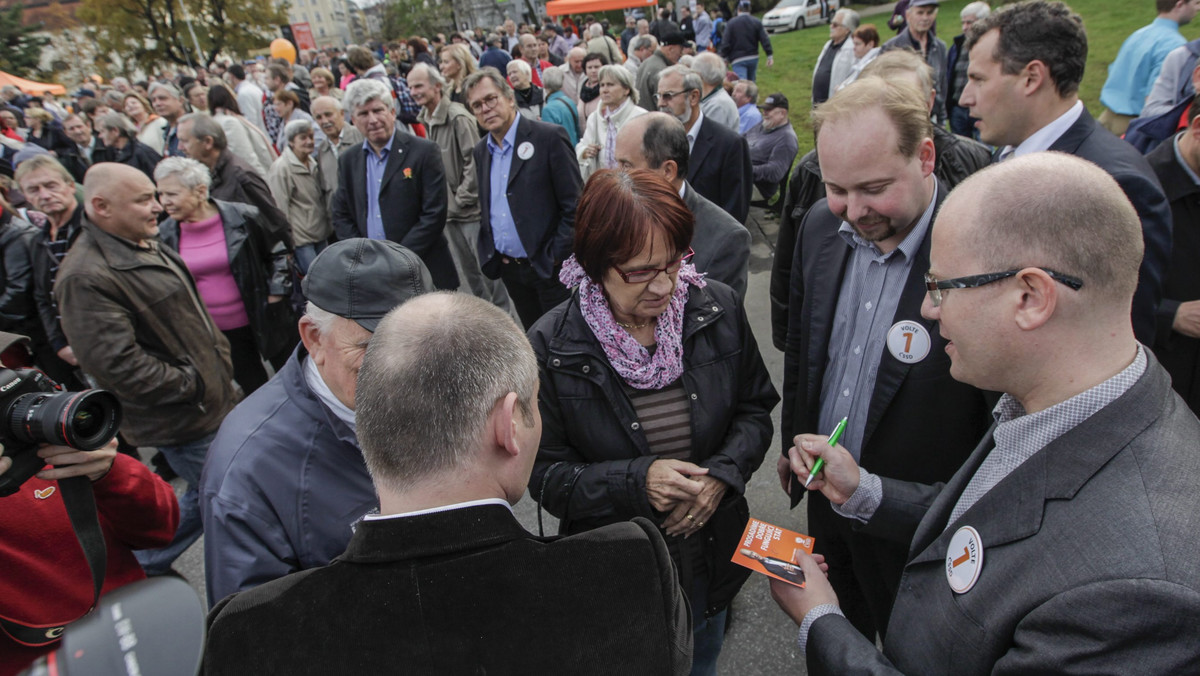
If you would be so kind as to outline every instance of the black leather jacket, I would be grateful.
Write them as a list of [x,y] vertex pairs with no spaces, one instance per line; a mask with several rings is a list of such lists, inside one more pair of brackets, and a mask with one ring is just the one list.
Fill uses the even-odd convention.
[[[560,518],[560,533],[576,533],[641,516],[661,524],[666,516],[652,508],[646,492],[646,472],[655,459],[621,381],[583,317],[576,292],[571,299],[543,316],[528,332],[538,358],[541,384],[539,403],[543,424],[541,443],[530,484],[531,495],[549,512]],[[729,486],[720,506],[701,533],[709,582],[706,617],[725,609],[745,580],[749,571],[729,562],[749,516],[743,490],[762,460],[774,434],[770,414],[779,401],[738,298],[729,286],[711,281],[704,289],[692,288],[685,308],[683,348],[684,362],[683,385],[691,403],[692,460]],[[690,579],[682,580],[684,590],[690,591]]]
[[[291,308],[292,278],[286,242],[276,236],[257,208],[251,205],[211,200],[221,215],[229,256],[231,271],[244,303],[260,354],[269,359],[284,351],[293,349],[298,341],[297,320]],[[175,251],[179,251],[179,225],[175,219],[169,218],[160,225],[159,240]],[[268,304],[267,297],[282,296],[284,300]]]
[[33,225],[6,209],[0,206],[0,281],[3,285],[0,295],[0,330],[12,333],[34,337],[42,333],[33,298],[33,276],[31,252],[39,233]]

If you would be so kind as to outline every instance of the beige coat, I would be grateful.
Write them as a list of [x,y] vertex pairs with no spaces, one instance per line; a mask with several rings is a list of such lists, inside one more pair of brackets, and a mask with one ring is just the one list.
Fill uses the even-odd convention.
[[290,225],[295,246],[302,246],[327,240],[333,233],[327,197],[316,158],[310,156],[307,164],[301,162],[289,146],[272,166],[266,178],[276,204],[286,216]]
[[454,222],[478,222],[480,215],[473,155],[473,149],[480,139],[476,119],[465,107],[444,96],[432,114],[424,107],[418,115],[418,120],[426,126],[428,139],[437,144],[440,150],[448,188],[449,198],[447,220]]

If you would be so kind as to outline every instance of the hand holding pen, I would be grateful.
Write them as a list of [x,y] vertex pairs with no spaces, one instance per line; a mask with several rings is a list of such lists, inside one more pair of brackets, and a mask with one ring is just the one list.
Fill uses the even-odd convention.
[[804,434],[795,436],[794,445],[789,451],[788,456],[792,472],[798,478],[805,478],[806,489],[820,491],[834,504],[841,505],[853,495],[859,484],[859,469],[851,454],[838,443],[847,421],[843,419],[829,436]]

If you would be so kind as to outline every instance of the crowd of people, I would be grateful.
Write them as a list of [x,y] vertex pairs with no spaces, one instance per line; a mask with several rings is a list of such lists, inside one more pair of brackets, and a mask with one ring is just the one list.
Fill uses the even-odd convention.
[[[755,83],[761,48],[773,66],[771,41],[746,2],[722,3],[627,17],[623,32],[589,17],[298,53],[298,58],[231,62],[136,82],[91,83],[68,101],[0,90],[0,357],[6,367],[35,366],[68,390],[108,389],[125,410],[117,439],[95,452],[44,445],[46,467],[4,503],[0,621],[0,675],[47,651],[99,594],[56,502],[56,480],[90,479],[110,560],[105,591],[145,576],[176,574],[172,562],[203,535],[209,626],[205,673],[380,671],[404,664],[421,673],[716,673],[731,605],[750,573],[730,561],[750,515],[745,489],[779,437],[776,471],[792,508],[804,500],[816,554],[796,553],[807,587],[772,582],[772,596],[798,627],[809,669],[833,673],[1028,673],[1067,669],[1183,673],[1200,661],[1200,541],[1190,532],[1200,478],[1200,283],[1195,279],[1194,194],[1200,190],[1199,48],[1177,34],[1196,12],[1195,0],[1157,0],[1158,19],[1128,40],[1110,71],[1100,121],[1078,99],[1088,47],[1082,18],[1061,2],[969,3],[950,47],[935,34],[939,0],[904,0],[882,32],[848,8],[826,13],[830,39],[814,57],[811,124],[817,147],[798,159],[797,102]],[[747,316],[752,204],[780,213],[769,295],[772,344],[785,355],[778,392]],[[527,533],[510,511],[526,493],[559,522],[558,536]],[[517,613],[546,649],[530,650],[494,612]]]

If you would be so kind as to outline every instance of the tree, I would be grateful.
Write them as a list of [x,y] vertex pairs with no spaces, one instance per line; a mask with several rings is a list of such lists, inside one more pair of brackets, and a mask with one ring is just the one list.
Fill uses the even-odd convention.
[[431,37],[439,33],[453,30],[454,22],[450,3],[440,0],[392,0],[385,5],[382,23],[382,37],[386,40],[404,40],[413,35]]
[[8,9],[0,11],[0,69],[21,76],[33,76],[37,71],[42,49],[49,43],[49,38],[43,35],[34,35],[43,28],[40,24],[31,26],[24,26],[22,21],[23,13],[23,6],[15,5]]
[[190,66],[209,66],[221,51],[243,52],[266,46],[280,24],[287,24],[286,5],[278,8],[269,0],[84,0],[76,16],[96,30],[96,38],[101,52],[113,51],[128,62],[150,69],[164,62]]

